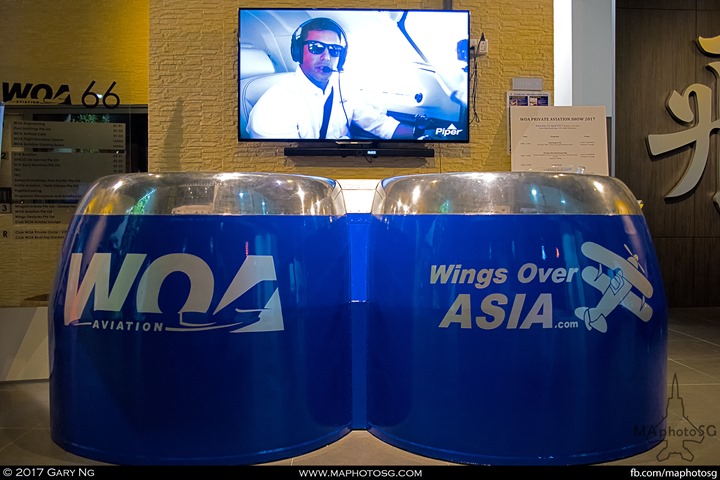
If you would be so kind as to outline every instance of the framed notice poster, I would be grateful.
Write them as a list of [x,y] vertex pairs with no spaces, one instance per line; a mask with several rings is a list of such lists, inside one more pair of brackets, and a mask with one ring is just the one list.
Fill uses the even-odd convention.
[[544,91],[509,91],[507,94],[507,106],[549,106],[551,101],[550,96],[550,92]]
[[507,118],[508,144],[508,153],[511,153],[512,144],[510,122],[510,107],[521,106],[539,106],[543,107],[551,105],[551,95],[549,91],[522,91],[515,90],[507,92],[506,103],[506,108],[508,113]]
[[511,165],[512,171],[559,171],[603,175],[609,175],[605,106],[563,106],[559,107],[511,106],[510,111]]

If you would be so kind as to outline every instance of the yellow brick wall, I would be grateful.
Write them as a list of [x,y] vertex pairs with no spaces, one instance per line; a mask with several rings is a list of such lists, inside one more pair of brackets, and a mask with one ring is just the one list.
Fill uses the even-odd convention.
[[[465,171],[510,171],[510,157],[507,151],[506,91],[510,89],[512,77],[540,77],[544,79],[544,90],[553,91],[553,0],[522,2],[514,0],[458,0],[453,3],[454,9],[471,11],[471,36],[478,39],[483,31],[489,42],[489,54],[478,58],[479,79],[476,108],[480,121],[470,127],[471,143],[464,145],[435,145],[435,159],[421,165],[400,160],[401,168],[389,167],[389,159],[380,159],[371,166],[360,159],[311,159],[300,161],[285,158],[283,154],[284,143],[242,143],[237,140],[238,121],[237,98],[237,8],[268,7],[266,2],[241,3],[236,0],[167,0],[150,2],[149,165],[150,171],[256,171],[285,172],[327,176],[333,178],[383,178],[402,174]],[[393,3],[355,0],[331,6],[338,7],[419,9],[442,9],[442,0],[402,0]],[[271,7],[328,8],[328,3],[277,1]]]
[[[510,170],[510,160],[507,150],[505,95],[514,76],[536,76],[544,79],[546,89],[553,91],[552,24],[552,0],[521,2],[505,0],[455,0],[454,8],[471,10],[472,37],[478,38],[483,31],[489,41],[489,54],[478,59],[479,81],[476,110],[481,121],[471,127],[471,144],[436,146],[436,157],[427,166],[400,160],[380,159],[374,167],[359,159],[309,159],[301,165],[283,157],[284,144],[240,143],[237,139],[237,11],[241,4],[236,0],[106,0],[100,1],[0,0],[0,19],[5,20],[0,31],[0,44],[5,46],[0,57],[0,82],[69,84],[76,104],[88,81],[118,81],[116,92],[126,104],[149,104],[149,162],[152,171],[268,171],[301,173],[339,178],[380,178],[411,173]],[[1,272],[0,307],[36,304],[49,292],[61,242],[54,240],[17,241],[12,238],[13,225],[11,215],[0,215],[0,244],[6,254]],[[441,0],[401,0],[395,3],[349,1],[336,7],[441,9]],[[284,2],[273,3],[273,7],[327,7],[323,4]],[[242,7],[259,7],[267,5],[257,1]],[[406,167],[387,167],[389,161]],[[2,232],[11,232],[3,239]]]
[[96,93],[104,93],[113,81],[117,83],[113,90],[125,105],[144,105],[148,104],[148,86],[149,0],[80,0],[76,1],[40,0],[0,0],[0,43],[3,47],[0,56],[0,82],[46,84],[56,88],[61,85],[69,86],[73,105],[80,105],[83,93],[91,81],[96,81]]
[[[123,105],[148,105],[148,89],[149,0],[62,0],[0,0],[0,84],[46,84],[57,91],[62,84],[68,87],[73,105],[80,105],[83,93],[92,81],[96,81],[95,92],[104,93],[113,81],[117,83],[112,92],[120,97]],[[38,239],[15,239],[15,231],[33,229],[32,225],[15,225],[11,214],[1,213],[0,218],[0,247],[2,251],[2,262],[0,266],[0,307],[36,306],[45,305],[53,280],[65,231],[62,226],[37,225]],[[0,186],[11,186],[11,163],[3,160],[0,164]],[[9,149],[9,128],[4,128],[4,152]],[[8,113],[17,102],[10,101],[6,113],[6,123],[13,115]],[[48,107],[64,112],[65,105]]]

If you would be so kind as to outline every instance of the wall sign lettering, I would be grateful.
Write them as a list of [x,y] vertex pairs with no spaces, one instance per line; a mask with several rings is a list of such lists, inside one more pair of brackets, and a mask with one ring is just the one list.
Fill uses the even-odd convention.
[[[659,155],[694,143],[695,145],[692,158],[681,178],[664,198],[672,198],[684,195],[696,187],[700,180],[707,164],[710,142],[710,136],[714,130],[720,128],[720,119],[712,119],[712,89],[705,85],[697,83],[689,86],[680,94],[674,90],[667,99],[666,106],[672,117],[679,123],[691,126],[682,131],[666,134],[649,134],[647,140],[649,152],[653,155]],[[712,38],[699,37],[696,42],[700,50],[709,55],[720,55],[720,35]],[[707,68],[713,72],[717,82],[720,75],[720,61],[707,63]],[[720,210],[720,189],[713,196],[713,203]],[[696,103],[696,112],[692,107],[692,96]],[[720,188],[720,168],[718,174],[719,179],[718,184]]]
[[[73,105],[70,86],[66,84],[57,85],[12,82],[2,82],[2,97],[0,101],[10,104],[16,104],[35,105],[39,104],[48,105]],[[96,86],[96,81],[92,80],[85,89],[80,98],[82,105],[88,108],[94,108],[101,105],[109,109],[117,108],[121,104],[120,97],[112,91],[117,84],[114,80],[107,89]]]

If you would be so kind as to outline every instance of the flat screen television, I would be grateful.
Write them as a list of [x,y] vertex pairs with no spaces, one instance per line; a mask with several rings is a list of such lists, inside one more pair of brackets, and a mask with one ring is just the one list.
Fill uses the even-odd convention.
[[[468,76],[469,10],[411,10],[256,8],[240,8],[238,33],[239,141],[263,141],[296,142],[301,147],[315,147],[314,154],[331,154],[337,146],[369,145],[370,153],[391,145],[412,149],[428,143],[469,143]],[[432,156],[415,149],[418,156]],[[308,150],[300,147],[294,153]]]

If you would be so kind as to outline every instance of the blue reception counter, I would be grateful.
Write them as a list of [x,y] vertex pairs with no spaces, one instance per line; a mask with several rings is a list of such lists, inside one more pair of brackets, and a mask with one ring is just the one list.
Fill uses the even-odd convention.
[[501,465],[561,465],[605,462],[647,451],[663,439],[643,434],[663,431],[666,398],[667,308],[660,272],[649,232],[638,203],[626,186],[614,178],[578,174],[501,172],[413,175],[385,179],[377,184],[371,213],[346,213],[341,185],[328,178],[266,173],[208,174],[130,174],[101,178],[83,199],[68,231],[49,309],[51,434],[57,444],[75,454],[115,464],[255,464],[297,456],[332,443],[354,429],[366,429],[382,441],[417,454],[459,463]]
[[70,452],[106,462],[124,464],[245,464],[265,462],[303,454],[339,439],[352,429],[351,328],[349,317],[349,257],[347,227],[341,191],[333,180],[295,175],[263,174],[177,174],[133,174],[102,178],[85,197],[73,220],[63,249],[50,316],[50,373],[51,435],[55,442]]
[[666,398],[667,310],[660,272],[648,229],[636,199],[619,180],[585,174],[505,173],[418,175],[385,179],[378,188],[369,235],[368,270],[368,311],[367,417],[369,430],[381,440],[412,452],[455,462],[501,465],[556,465],[604,462],[652,449],[662,438],[645,438],[641,433],[664,422]]

